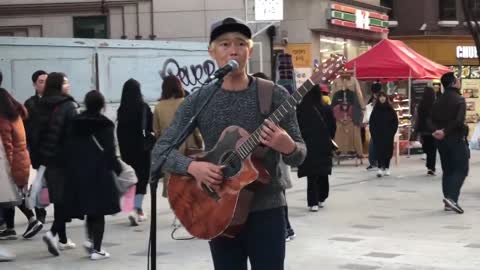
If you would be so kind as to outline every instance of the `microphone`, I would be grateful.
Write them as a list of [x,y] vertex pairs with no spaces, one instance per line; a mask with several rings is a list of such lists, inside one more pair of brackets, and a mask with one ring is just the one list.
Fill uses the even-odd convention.
[[221,68],[220,68],[213,74],[208,78],[206,82],[209,82],[215,79],[221,79],[227,75],[229,73],[239,68],[239,63],[235,60],[231,59],[233,60],[229,60],[227,64]]

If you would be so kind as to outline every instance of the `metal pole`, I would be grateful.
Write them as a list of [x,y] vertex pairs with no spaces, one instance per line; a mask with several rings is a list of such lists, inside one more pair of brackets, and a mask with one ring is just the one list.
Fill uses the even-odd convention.
[[409,72],[408,87],[407,91],[408,101],[408,111],[410,115],[410,125],[408,128],[408,133],[407,142],[408,140],[407,158],[410,158],[411,153],[410,140],[412,125],[412,120],[411,101],[411,89],[412,83],[411,70],[411,68]]
[[151,270],[156,270],[157,268],[157,233],[156,229],[157,223],[157,197],[158,181],[153,181],[150,183],[151,197],[151,210],[150,237],[150,264]]

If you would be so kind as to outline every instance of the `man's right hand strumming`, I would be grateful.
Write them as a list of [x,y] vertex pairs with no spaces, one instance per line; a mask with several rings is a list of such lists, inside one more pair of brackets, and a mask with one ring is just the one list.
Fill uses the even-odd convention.
[[202,183],[209,187],[216,189],[223,181],[223,176],[222,167],[208,162],[196,161],[192,161],[188,167],[187,172],[194,177],[196,181],[199,188],[201,189],[201,185]]

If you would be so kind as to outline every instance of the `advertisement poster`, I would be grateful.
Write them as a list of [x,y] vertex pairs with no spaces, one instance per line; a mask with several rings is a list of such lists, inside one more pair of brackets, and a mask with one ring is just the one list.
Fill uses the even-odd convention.
[[480,79],[462,79],[462,94],[466,101],[467,108],[466,117],[466,122],[470,128],[470,134],[472,134],[473,129],[479,121],[480,109]]
[[306,43],[304,44],[289,44],[287,50],[288,53],[292,55],[292,63],[295,68],[310,68],[314,65],[313,64],[311,49],[311,45],[310,43]]
[[429,81],[425,81],[417,80],[419,81],[414,81],[412,82],[411,97],[412,101],[411,102],[411,108],[412,115],[416,115],[416,109],[421,100],[422,100],[424,91],[426,86],[429,86]]
[[297,88],[301,86],[307,79],[311,77],[312,73],[312,68],[294,68],[296,84]]

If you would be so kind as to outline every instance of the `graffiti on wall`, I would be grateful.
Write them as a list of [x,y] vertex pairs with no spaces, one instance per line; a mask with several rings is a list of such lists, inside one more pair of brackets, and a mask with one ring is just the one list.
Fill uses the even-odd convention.
[[216,67],[214,62],[211,60],[206,60],[201,64],[186,66],[181,67],[175,58],[168,58],[164,63],[162,68],[159,72],[160,76],[162,80],[169,75],[173,75],[177,77],[181,81],[184,86],[189,88],[192,92],[198,89],[203,85],[205,80],[214,73]]

